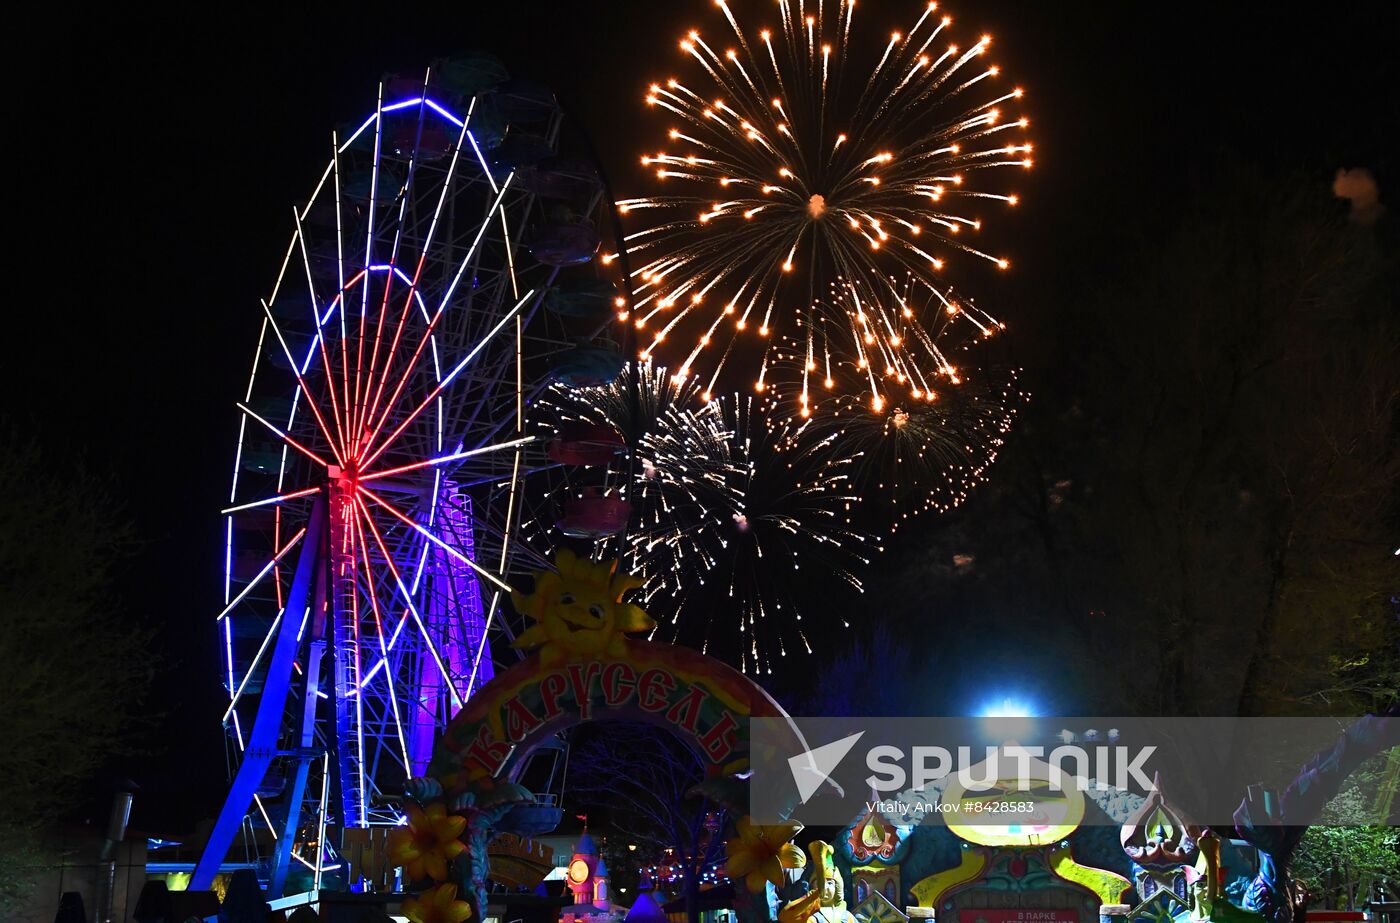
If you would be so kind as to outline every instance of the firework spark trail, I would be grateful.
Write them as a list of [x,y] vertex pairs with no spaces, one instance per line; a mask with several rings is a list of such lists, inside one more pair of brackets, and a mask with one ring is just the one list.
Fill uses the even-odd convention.
[[549,435],[565,432],[571,424],[607,425],[620,434],[622,443],[637,446],[636,481],[628,483],[628,467],[620,457],[617,465],[577,472],[541,483],[544,514],[529,526],[543,548],[557,541],[553,519],[567,500],[585,489],[602,490],[630,500],[634,519],[622,549],[609,539],[596,543],[595,556],[622,555],[631,571],[644,577],[646,599],[667,588],[669,593],[681,590],[686,575],[713,564],[714,548],[723,546],[713,531],[741,508],[742,500],[731,480],[727,435],[721,430],[720,407],[697,400],[694,384],[676,382],[668,372],[645,364],[629,368],[618,380],[606,386],[576,389],[557,384],[536,403],[533,421]]
[[[813,648],[797,600],[830,593],[843,586],[863,592],[858,572],[880,548],[856,523],[854,509],[860,502],[851,478],[851,459],[833,449],[834,436],[821,434],[805,422],[783,414],[770,398],[736,394],[717,400],[731,452],[731,473],[745,503],[734,517],[725,567],[701,579],[723,578],[727,597],[741,614],[741,661],[760,672],[771,672],[774,656],[786,656],[794,640],[809,654]],[[705,598],[699,593],[675,601],[680,608]]]
[[873,414],[857,398],[846,396],[830,398],[824,412],[811,418],[812,433],[830,439],[830,449],[850,461],[851,484],[863,501],[861,520],[870,529],[884,528],[894,532],[922,513],[947,513],[965,501],[986,476],[998,456],[1020,407],[1030,398],[1018,386],[1015,370],[982,368],[964,372],[963,384],[931,402],[921,400],[893,404],[883,414]]
[[[967,240],[982,230],[981,206],[1017,204],[1017,195],[974,187],[983,170],[1030,167],[1031,145],[1020,136],[1028,120],[1003,113],[1023,96],[1019,89],[997,90],[999,69],[981,64],[992,40],[986,35],[970,46],[939,45],[952,20],[925,4],[911,29],[881,41],[878,62],[847,94],[845,66],[853,55],[851,0],[779,1],[780,22],[773,29],[745,30],[727,0],[717,0],[728,32],[722,45],[693,30],[679,44],[699,79],[691,83],[675,78],[651,86],[646,102],[673,119],[668,148],[641,159],[662,180],[686,186],[684,194],[626,200],[620,210],[660,216],[657,222],[628,234],[627,245],[642,258],[631,279],[635,301],[626,318],[644,333],[641,357],[669,358],[681,380],[702,376],[705,398],[715,393],[740,333],[756,331],[762,357],[752,385],[761,393],[771,385],[799,389],[803,411],[813,411],[817,356],[823,357],[822,390],[858,395],[879,413],[901,389],[926,394],[954,378],[920,317],[901,310],[898,278],[911,274],[935,293],[944,307],[986,337],[1002,326],[986,314],[968,310],[939,275],[949,262],[972,256],[1006,269],[1008,261]],[[879,368],[853,361],[828,361],[831,325],[810,323],[814,301],[836,280],[864,293],[867,313],[847,311],[845,336],[868,342],[860,353],[880,356]],[[809,338],[802,351],[813,358],[795,379],[770,381],[774,330]]]
[[[578,389],[555,387],[536,404],[538,425],[557,432],[574,423],[608,424],[637,445],[640,476],[632,488],[618,472],[591,470],[580,477],[610,479],[635,507],[623,555],[630,570],[644,577],[643,601],[669,637],[736,660],[745,671],[771,671],[773,659],[792,650],[811,651],[810,639],[802,624],[801,599],[813,599],[832,583],[861,589],[856,571],[877,547],[852,521],[857,498],[850,488],[851,461],[833,457],[833,436],[819,433],[798,421],[783,419],[770,399],[729,395],[707,402],[697,400],[695,383],[680,381],[664,369],[642,364],[634,393],[630,371],[610,386]],[[580,489],[578,476],[543,487],[545,514],[530,525],[538,543],[558,541],[549,514]],[[602,541],[594,548],[598,555],[612,554]]]

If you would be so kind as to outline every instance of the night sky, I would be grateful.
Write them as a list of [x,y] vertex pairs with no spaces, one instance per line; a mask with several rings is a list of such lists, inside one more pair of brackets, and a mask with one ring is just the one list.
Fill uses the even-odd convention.
[[[290,207],[303,201],[325,161],[329,131],[371,108],[377,79],[386,72],[419,72],[431,58],[476,47],[497,53],[513,72],[553,85],[572,118],[589,132],[620,197],[650,189],[635,156],[656,144],[666,127],[644,111],[643,89],[678,65],[674,41],[684,29],[716,18],[706,0],[462,1],[447,7],[386,3],[371,17],[342,6],[311,13],[215,5],[158,13],[117,4],[80,18],[58,3],[32,8],[40,18],[12,38],[10,144],[19,157],[6,173],[12,279],[4,347],[4,414],[56,456],[77,458],[119,483],[144,545],[120,586],[123,607],[158,627],[163,670],[152,708],[173,733],[129,766],[148,795],[137,800],[136,824],[181,827],[214,808],[224,785],[214,622],[220,585],[219,510],[227,485],[238,418],[232,404],[245,379],[258,328],[258,298],[267,291],[290,233]],[[1387,1],[1315,5],[1300,13],[1285,4],[1028,3],[1009,0],[948,0],[960,37],[992,32],[995,62],[1028,91],[1037,167],[1022,185],[1023,206],[997,226],[997,238],[1016,266],[982,297],[1011,328],[1005,345],[1032,392],[1052,395],[1072,389],[1076,356],[1095,348],[1091,340],[1064,337],[1056,322],[1075,293],[1172,217],[1174,205],[1227,155],[1305,165],[1325,184],[1338,167],[1367,166],[1385,190],[1397,188],[1397,16]],[[861,0],[857,18],[906,25],[917,2]]]

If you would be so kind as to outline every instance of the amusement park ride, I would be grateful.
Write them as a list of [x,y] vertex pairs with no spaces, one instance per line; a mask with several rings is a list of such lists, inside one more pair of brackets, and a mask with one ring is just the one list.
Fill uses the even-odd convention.
[[558,154],[563,114],[549,91],[509,78],[492,58],[441,61],[422,77],[385,79],[369,116],[333,135],[328,164],[306,203],[293,211],[290,245],[265,302],[252,372],[238,402],[241,417],[225,526],[223,604],[218,615],[231,788],[191,880],[191,889],[208,888],[224,862],[254,863],[273,898],[287,890],[289,872],[300,868],[314,890],[338,867],[345,830],[400,825],[404,780],[422,774],[438,732],[495,670],[489,638],[514,635],[504,610],[505,576],[541,563],[515,540],[522,516],[522,480],[555,463],[525,430],[525,411],[533,395],[554,381],[586,382],[617,375],[623,359],[599,336],[613,313],[616,293],[591,264],[601,241],[593,219],[605,199],[597,168]]

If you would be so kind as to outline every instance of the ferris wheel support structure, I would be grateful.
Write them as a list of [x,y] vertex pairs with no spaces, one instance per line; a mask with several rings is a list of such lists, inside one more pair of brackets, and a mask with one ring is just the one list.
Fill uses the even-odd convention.
[[[209,888],[243,823],[278,748],[288,696],[291,689],[299,636],[312,611],[312,590],[325,574],[318,568],[326,525],[326,499],[317,497],[303,539],[303,547],[287,597],[285,612],[301,612],[300,618],[280,618],[276,639],[257,713],[240,764],[213,830],[192,876],[190,886],[195,891]],[[303,748],[309,748],[319,690],[320,656],[311,656],[307,663],[301,738]],[[298,812],[288,811],[286,824],[280,837],[269,896],[280,897],[285,881],[292,839],[286,828],[295,824]],[[299,803],[304,794],[308,760],[298,753],[293,801]],[[313,654],[324,653],[325,640],[312,640]]]

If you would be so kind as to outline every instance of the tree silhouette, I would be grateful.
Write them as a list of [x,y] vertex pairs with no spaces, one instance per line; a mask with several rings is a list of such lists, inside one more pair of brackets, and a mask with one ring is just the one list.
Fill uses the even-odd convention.
[[0,750],[0,778],[5,786],[7,810],[0,820],[0,904],[18,899],[25,889],[23,866],[43,861],[42,832],[67,814],[108,758],[130,750],[129,736],[153,671],[148,632],[114,603],[111,577],[132,546],[132,535],[108,484],[76,467],[52,464],[33,442],[21,439],[11,427],[0,428],[0,703],[0,736],[7,742]]

